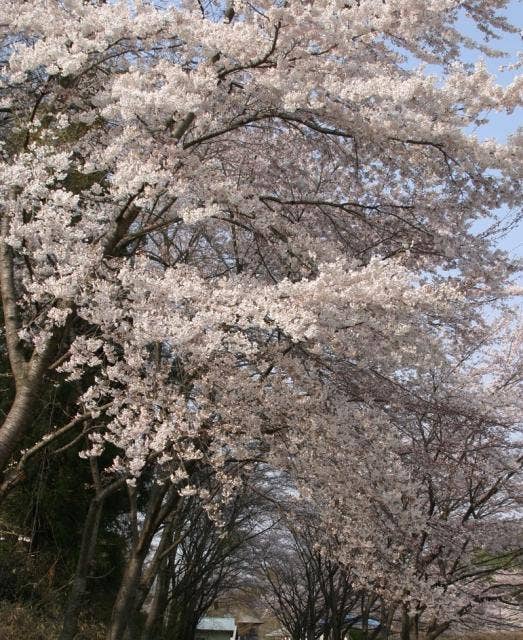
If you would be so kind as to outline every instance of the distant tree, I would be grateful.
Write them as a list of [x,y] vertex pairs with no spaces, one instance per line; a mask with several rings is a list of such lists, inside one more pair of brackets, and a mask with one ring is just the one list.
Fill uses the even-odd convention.
[[366,595],[364,591],[355,587],[346,568],[332,559],[334,554],[325,554],[325,538],[318,530],[319,523],[313,513],[302,513],[292,521],[290,530],[284,526],[276,527],[270,531],[259,551],[258,563],[261,582],[259,587],[267,605],[293,640],[315,640],[321,637],[327,640],[344,640],[348,630],[354,623],[362,621],[361,602]]

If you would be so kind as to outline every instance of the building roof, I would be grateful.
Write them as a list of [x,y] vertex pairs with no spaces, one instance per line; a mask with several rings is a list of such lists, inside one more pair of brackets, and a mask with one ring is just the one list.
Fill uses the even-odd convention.
[[255,616],[248,614],[240,614],[238,617],[238,624],[262,624],[263,621],[259,618]]
[[197,626],[197,630],[202,631],[229,631],[233,632],[236,628],[235,620],[231,617],[202,617],[199,622]]

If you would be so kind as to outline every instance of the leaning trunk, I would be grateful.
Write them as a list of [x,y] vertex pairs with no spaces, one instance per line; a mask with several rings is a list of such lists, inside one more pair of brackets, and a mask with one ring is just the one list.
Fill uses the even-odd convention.
[[49,337],[38,351],[33,351],[31,358],[27,360],[20,341],[19,333],[22,325],[18,307],[18,293],[15,283],[13,253],[5,239],[9,232],[9,217],[4,213],[1,221],[0,238],[0,292],[3,315],[3,330],[11,371],[15,382],[16,392],[13,403],[0,429],[0,477],[2,476],[18,444],[29,428],[34,412],[38,391],[52,350],[53,336]]
[[24,436],[34,414],[34,409],[37,398],[38,386],[36,383],[21,384],[17,389],[13,403],[0,429],[0,475],[3,472],[9,463],[18,443]]

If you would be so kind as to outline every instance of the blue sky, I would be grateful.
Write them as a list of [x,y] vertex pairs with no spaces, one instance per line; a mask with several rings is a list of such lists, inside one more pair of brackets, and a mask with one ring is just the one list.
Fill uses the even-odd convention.
[[[503,58],[485,58],[480,52],[467,50],[464,51],[463,59],[467,62],[473,62],[482,59],[491,73],[495,75],[500,83],[505,86],[509,84],[516,77],[517,71],[504,71],[499,68],[516,61],[518,51],[523,53],[523,0],[512,0],[506,14],[513,25],[519,28],[519,33],[506,34],[499,40],[490,41],[489,45],[507,52],[508,56]],[[491,123],[477,133],[482,137],[494,137],[502,141],[519,126],[523,126],[523,109],[519,109],[518,112],[509,116],[495,115]],[[460,25],[465,34],[478,38],[479,32],[467,21],[463,20]]]
[[[505,34],[500,40],[489,43],[493,48],[498,48],[508,53],[507,57],[490,59],[483,56],[480,52],[465,50],[463,57],[466,62],[473,62],[482,59],[491,73],[495,75],[500,83],[505,86],[513,80],[518,71],[501,71],[500,67],[517,61],[517,51],[523,51],[523,0],[511,0],[506,15],[514,26],[519,29],[519,33]],[[490,122],[475,132],[481,138],[494,138],[502,142],[506,140],[508,136],[518,128],[523,126],[523,109],[519,109],[510,115],[490,114]],[[523,224],[514,230],[503,239],[500,245],[514,256],[523,257]],[[463,20],[461,25],[464,32],[472,36],[477,36],[478,32],[470,24]]]

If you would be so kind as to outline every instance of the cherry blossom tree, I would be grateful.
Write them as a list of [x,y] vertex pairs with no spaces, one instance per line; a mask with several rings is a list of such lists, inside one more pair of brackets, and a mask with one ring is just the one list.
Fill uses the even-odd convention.
[[312,512],[297,514],[291,509],[292,521],[272,528],[262,543],[257,560],[259,567],[259,589],[268,607],[293,640],[307,639],[342,640],[346,637],[348,628],[357,622],[363,622],[359,610],[361,601],[366,594],[353,588],[350,575],[334,560],[335,552],[326,553],[322,546],[325,542],[324,536],[316,530],[319,523]]
[[[498,585],[492,576],[504,569],[517,568],[520,555],[522,469],[521,406],[510,387],[521,387],[521,343],[513,339],[504,353],[493,347],[490,358],[480,359],[479,348],[453,354],[446,367],[425,372],[408,391],[410,407],[393,405],[391,384],[383,385],[381,402],[374,398],[374,416],[367,424],[357,415],[346,413],[353,428],[333,435],[333,443],[324,441],[324,450],[307,451],[308,460],[300,473],[308,475],[306,486],[313,487],[311,494],[325,520],[330,537],[338,544],[342,561],[351,569],[355,584],[374,591],[387,602],[387,610],[402,628],[401,640],[409,640],[423,631],[429,640],[433,640],[455,623],[472,625],[489,620],[488,605],[497,600],[517,611],[520,582]],[[332,464],[323,468],[318,463],[329,450]],[[338,447],[337,462],[331,453]],[[303,468],[298,455],[294,463]]]
[[[476,47],[488,56],[496,52],[460,33],[457,18],[470,20],[489,38],[515,29],[501,15],[505,0],[387,0],[284,2],[107,2],[100,0],[4,0],[0,5],[1,50],[0,125],[2,129],[0,275],[4,338],[15,389],[0,430],[0,466],[5,493],[18,481],[28,458],[65,437],[87,439],[84,455],[92,460],[108,448],[117,453],[101,484],[124,478],[131,489],[152,468],[159,484],[153,512],[162,513],[181,491],[207,500],[205,492],[190,483],[191,468],[212,468],[225,502],[245,480],[238,470],[259,459],[294,473],[303,495],[329,494],[327,520],[336,527],[344,509],[365,511],[370,497],[359,496],[362,474],[368,474],[372,505],[380,505],[382,536],[408,530],[418,541],[427,527],[426,507],[419,493],[424,481],[401,448],[432,423],[422,407],[440,407],[428,382],[486,335],[485,306],[501,308],[515,291],[510,280],[517,266],[496,245],[500,232],[518,220],[521,191],[521,133],[502,144],[466,132],[484,121],[486,111],[512,112],[521,102],[521,78],[502,89],[481,63],[471,69],[460,62],[461,47]],[[20,440],[30,438],[34,408],[41,390],[51,379],[77,381],[79,413],[21,453]],[[470,385],[449,374],[444,409],[464,421],[473,406],[470,424],[507,425],[505,414],[477,422],[483,410],[485,379]],[[419,565],[412,569],[412,587],[423,592],[398,594],[403,606],[434,599],[435,588],[423,586]],[[514,379],[504,377],[504,411],[510,414],[521,365],[513,364]],[[364,568],[379,583],[386,563],[397,563],[398,546],[383,548],[383,564]],[[347,465],[345,492],[325,480],[340,469],[340,451]],[[341,555],[376,543],[359,531]],[[120,622],[134,597],[126,585],[117,602]],[[133,571],[139,576],[154,531],[150,528]],[[123,638],[124,622],[110,630],[111,640]],[[427,75],[423,64],[439,64],[439,77]],[[502,208],[514,212],[510,220],[495,217]],[[307,473],[307,465],[322,466],[325,473]],[[501,465],[515,465],[512,452]],[[476,353],[485,367],[488,355]]]

